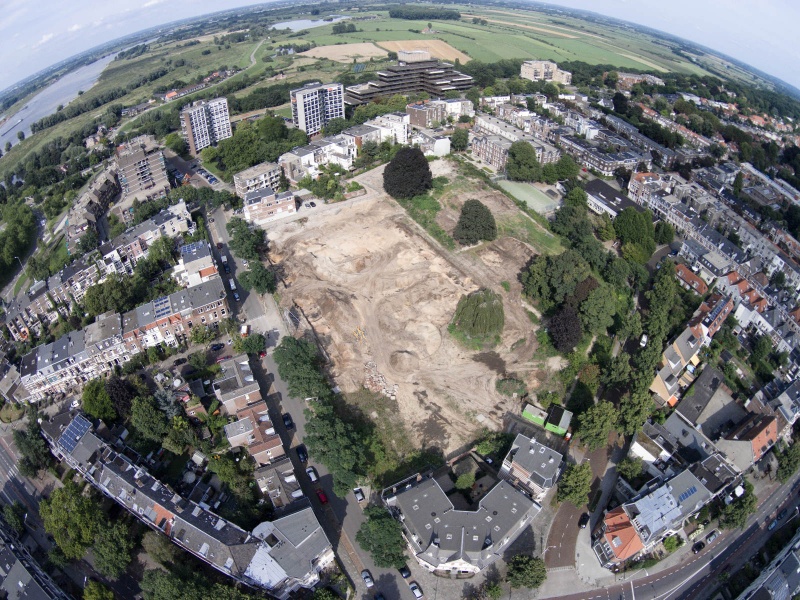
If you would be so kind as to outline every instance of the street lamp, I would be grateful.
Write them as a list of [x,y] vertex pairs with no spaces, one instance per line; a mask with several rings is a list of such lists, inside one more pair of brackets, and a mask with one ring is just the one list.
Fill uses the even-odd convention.
[[544,559],[545,556],[547,551],[550,549],[556,548],[559,546],[554,545],[552,546],[550,546],[546,547],[542,553],[542,558]]
[[15,259],[18,260],[19,263],[22,270],[24,268],[22,263],[21,262],[20,258],[18,256],[14,256]]

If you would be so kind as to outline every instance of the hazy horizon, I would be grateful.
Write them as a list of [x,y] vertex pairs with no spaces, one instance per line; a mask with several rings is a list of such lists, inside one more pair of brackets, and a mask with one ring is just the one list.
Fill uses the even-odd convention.
[[[48,0],[33,5],[27,0],[9,0],[0,16],[0,34],[7,43],[0,47],[0,59],[6,68],[0,74],[0,89],[5,89],[55,64],[94,47],[149,28],[225,10],[247,7],[265,3],[236,0],[122,0],[110,3],[99,0],[86,0],[80,6]],[[674,0],[666,11],[662,2],[654,0],[560,0],[550,5],[589,11],[652,28],[702,45],[740,61],[800,89],[800,49],[793,42],[795,25],[800,22],[800,3],[793,4],[786,0],[765,0],[755,3],[738,0],[709,0],[699,3],[686,0]],[[335,5],[330,5],[330,10],[335,12]]]

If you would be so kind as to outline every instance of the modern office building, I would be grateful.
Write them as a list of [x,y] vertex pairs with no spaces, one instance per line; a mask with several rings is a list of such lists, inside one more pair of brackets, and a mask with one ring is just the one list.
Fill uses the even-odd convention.
[[332,119],[345,117],[344,108],[344,96],[342,84],[336,83],[323,84],[317,83],[308,84],[301,88],[290,91],[290,96],[293,121],[296,127],[304,131],[310,136],[320,133],[325,125]]
[[432,97],[444,97],[448,91],[467,91],[473,84],[473,78],[454,69],[452,64],[433,59],[428,51],[419,50],[415,51],[398,51],[398,64],[377,72],[378,80],[348,87],[346,91],[345,102],[351,105],[368,103],[378,97],[386,97],[398,94],[406,95],[411,93],[426,92]]
[[571,74],[570,72],[559,69],[557,64],[551,61],[543,60],[532,60],[523,62],[520,74],[521,78],[533,81],[545,81],[559,83],[566,85],[571,84]]
[[188,143],[191,154],[196,156],[202,149],[216,144],[222,140],[232,137],[232,130],[230,122],[227,99],[223,97],[207,101],[196,102],[183,108],[181,112],[181,119],[183,131]]
[[117,148],[116,157],[119,184],[121,188],[123,198],[128,199],[135,198],[141,200],[153,199],[165,195],[170,189],[163,152],[152,136],[140,136]]

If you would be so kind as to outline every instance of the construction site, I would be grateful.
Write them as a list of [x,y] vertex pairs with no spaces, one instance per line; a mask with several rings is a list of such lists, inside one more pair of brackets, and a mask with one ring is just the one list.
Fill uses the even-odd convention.
[[[519,272],[538,251],[526,242],[509,236],[465,250],[447,251],[428,236],[398,204],[381,191],[382,167],[356,178],[370,193],[363,201],[311,214],[309,218],[273,225],[268,232],[271,258],[280,269],[287,287],[280,292],[282,307],[302,313],[300,329],[312,329],[330,359],[329,370],[345,396],[365,388],[381,395],[398,410],[413,445],[418,448],[435,447],[448,454],[458,451],[485,427],[499,429],[507,412],[520,412],[520,399],[501,395],[494,389],[497,379],[512,373],[534,390],[543,374],[532,358],[535,347],[535,327],[524,304],[518,279]],[[448,327],[460,297],[485,286],[504,297],[505,325],[500,343],[493,348],[476,351],[463,348],[448,334]],[[452,162],[439,160],[430,164],[435,176],[446,176],[450,181],[438,199],[442,206],[436,220],[451,233],[465,199],[481,199],[498,219],[520,210],[504,195],[479,182],[458,175]]]

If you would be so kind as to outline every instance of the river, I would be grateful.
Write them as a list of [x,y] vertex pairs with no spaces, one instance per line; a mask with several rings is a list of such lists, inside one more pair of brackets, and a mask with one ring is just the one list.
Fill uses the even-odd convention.
[[17,132],[22,131],[29,137],[31,124],[48,115],[52,114],[60,104],[65,106],[78,96],[79,90],[87,91],[95,84],[104,69],[113,59],[116,54],[111,54],[103,58],[80,68],[65,75],[44,89],[28,101],[27,105],[19,111],[0,127],[0,147],[4,147],[8,141],[15,145],[18,141]]
[[312,20],[304,19],[272,24],[271,27],[279,30],[288,28],[294,31],[299,31],[305,29],[313,28],[331,24],[348,18],[349,17],[330,15],[334,18],[328,21],[320,19],[321,20]]

